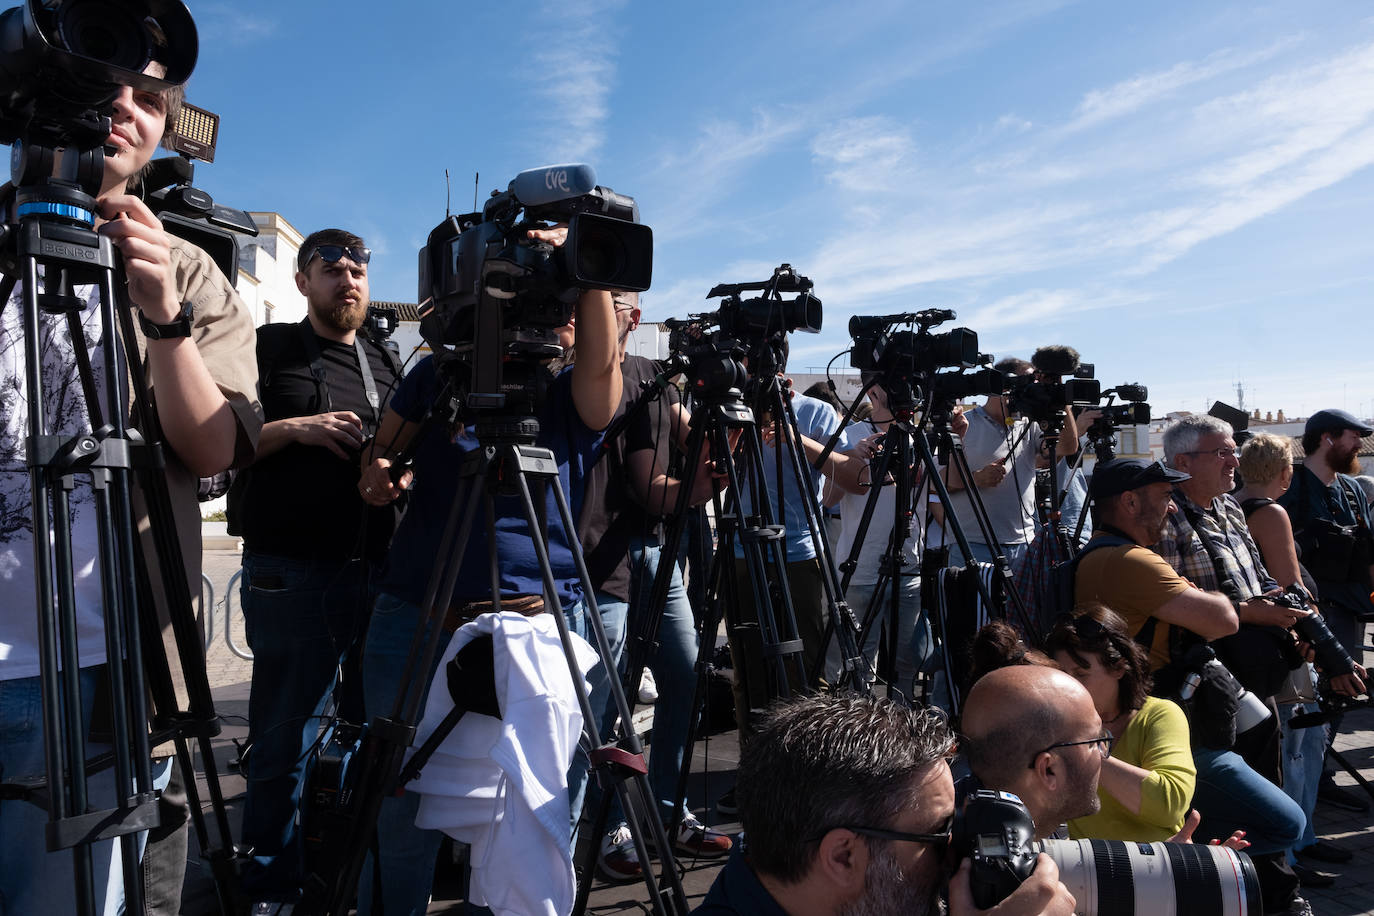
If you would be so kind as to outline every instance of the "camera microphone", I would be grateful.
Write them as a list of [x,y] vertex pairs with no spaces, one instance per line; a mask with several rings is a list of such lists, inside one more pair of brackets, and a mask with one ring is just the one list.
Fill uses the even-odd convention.
[[595,170],[588,164],[562,164],[526,170],[518,173],[508,186],[509,193],[524,207],[536,207],[591,193],[596,187]]

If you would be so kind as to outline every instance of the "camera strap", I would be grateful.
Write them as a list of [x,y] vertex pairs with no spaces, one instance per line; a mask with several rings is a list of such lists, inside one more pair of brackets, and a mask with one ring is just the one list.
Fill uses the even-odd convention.
[[[1206,552],[1213,566],[1218,582],[1218,590],[1233,600],[1239,601],[1239,583],[1236,583],[1222,555],[1221,549],[1203,526],[1203,517],[1194,507],[1176,499],[1176,503],[1182,511]],[[1222,521],[1218,520],[1218,525],[1222,528]]]
[[[325,407],[328,412],[333,410],[329,386],[319,343],[307,317],[298,325],[312,375],[322,390]],[[374,429],[379,418],[380,399],[365,347],[363,335],[356,333],[353,342],[366,399],[371,409],[371,424]]]

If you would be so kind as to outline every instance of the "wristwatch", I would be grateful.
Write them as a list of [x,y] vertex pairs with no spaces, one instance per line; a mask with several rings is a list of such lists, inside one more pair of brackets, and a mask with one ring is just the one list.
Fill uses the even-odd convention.
[[142,311],[138,311],[138,318],[141,329],[149,340],[173,339],[183,337],[190,337],[192,332],[192,319],[193,309],[191,303],[187,302],[182,304],[182,309],[177,318],[166,324],[159,324],[151,322]]

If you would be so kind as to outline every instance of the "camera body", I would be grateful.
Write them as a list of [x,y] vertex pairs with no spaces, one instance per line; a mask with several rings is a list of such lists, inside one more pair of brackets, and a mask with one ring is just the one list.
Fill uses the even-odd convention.
[[[540,398],[539,363],[563,355],[555,330],[568,324],[579,293],[586,289],[641,291],[649,287],[652,271],[652,230],[639,223],[636,201],[597,185],[590,165],[550,166],[519,173],[504,192],[494,192],[480,213],[448,217],[433,230],[419,254],[419,307],[421,334],[452,377],[456,377],[460,410],[532,414]],[[562,247],[528,237],[530,231],[550,228],[553,224],[567,224],[567,237]]]
[[1034,824],[1028,810],[1016,795],[1002,791],[978,790],[970,795],[965,806],[956,816],[952,841],[957,854],[970,860],[970,884],[974,901],[979,909],[990,909],[1008,896],[1033,873],[1040,848],[1036,841]]
[[[26,0],[25,5],[0,13],[0,140],[7,143],[23,139],[55,147],[97,149],[109,135],[111,106],[122,85],[157,93],[190,77],[198,55],[198,36],[190,13],[180,0],[132,0],[122,3],[97,3],[69,0]],[[154,60],[164,67],[161,79],[143,72]]]

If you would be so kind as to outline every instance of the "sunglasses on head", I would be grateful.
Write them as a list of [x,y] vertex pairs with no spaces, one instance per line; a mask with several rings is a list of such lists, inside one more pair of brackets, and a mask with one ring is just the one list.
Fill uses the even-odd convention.
[[317,255],[326,263],[334,263],[345,257],[360,265],[366,265],[370,260],[372,251],[366,247],[356,246],[320,245],[313,249],[302,267],[303,271]]

